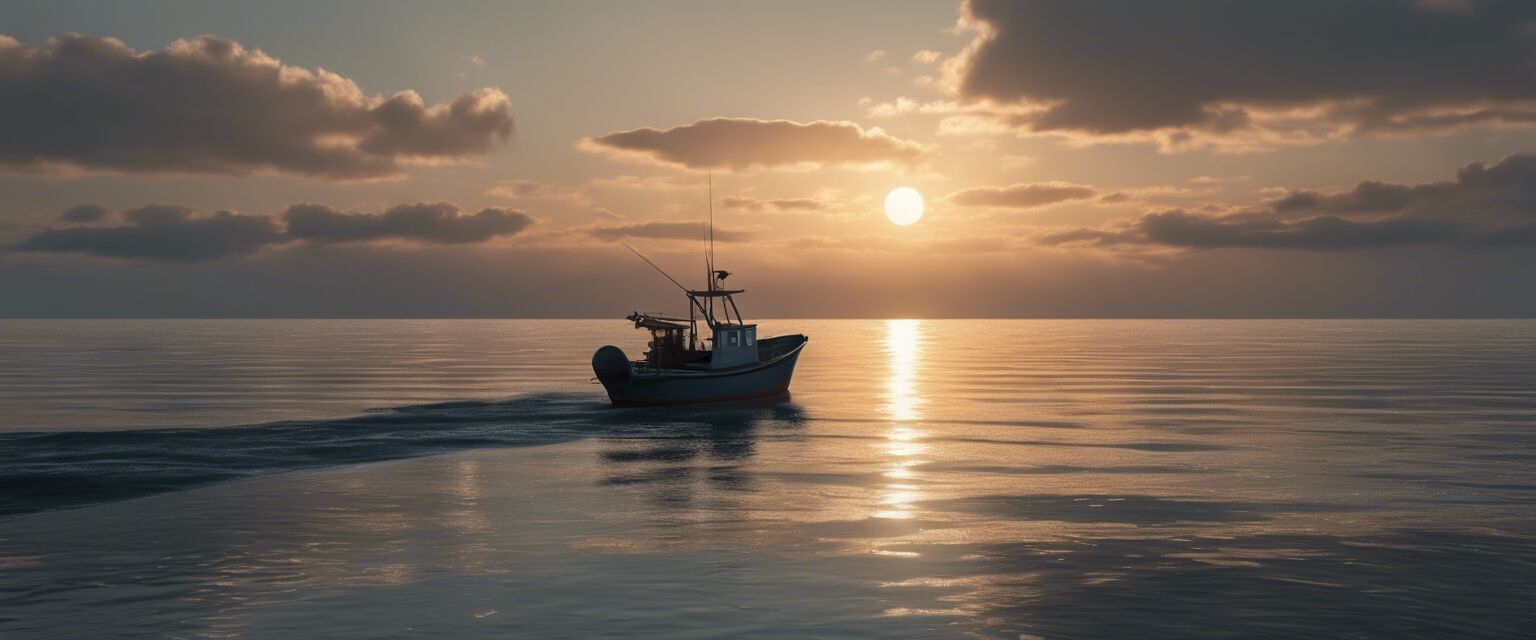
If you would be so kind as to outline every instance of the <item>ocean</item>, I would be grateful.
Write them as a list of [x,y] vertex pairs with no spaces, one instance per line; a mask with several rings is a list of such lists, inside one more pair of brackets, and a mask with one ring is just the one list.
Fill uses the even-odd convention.
[[1528,638],[1536,619],[1536,320],[764,320],[759,334],[804,333],[810,337],[787,400],[688,408],[613,408],[591,379],[590,353],[606,343],[640,354],[644,337],[621,320],[0,320],[0,638],[598,638]]

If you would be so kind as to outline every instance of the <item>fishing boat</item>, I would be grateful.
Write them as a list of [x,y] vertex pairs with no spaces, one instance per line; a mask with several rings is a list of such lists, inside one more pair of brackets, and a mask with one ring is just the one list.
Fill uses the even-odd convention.
[[[723,402],[776,396],[787,393],[799,354],[809,339],[799,334],[758,338],[757,325],[745,322],[734,299],[745,290],[724,288],[730,272],[714,269],[711,210],[706,252],[707,288],[700,290],[687,288],[634,248],[624,245],[685,293],[689,306],[688,318],[633,312],[627,317],[636,327],[650,332],[650,341],[642,359],[632,360],[618,347],[610,345],[597,349],[592,358],[593,371],[614,405],[660,405]],[[700,323],[710,332],[709,337],[700,337]]]

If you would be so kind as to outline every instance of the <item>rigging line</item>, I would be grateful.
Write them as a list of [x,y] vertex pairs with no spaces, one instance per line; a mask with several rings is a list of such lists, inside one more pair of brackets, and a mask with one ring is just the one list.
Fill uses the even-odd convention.
[[[665,277],[680,289],[688,294],[689,290],[674,278],[633,247],[625,243],[620,243]],[[692,295],[688,295],[690,300],[701,312],[705,309],[694,299]],[[706,318],[712,318],[712,315],[706,312]]]
[[620,243],[628,249],[665,277],[680,289],[687,293],[688,289],[637,250],[626,243]]

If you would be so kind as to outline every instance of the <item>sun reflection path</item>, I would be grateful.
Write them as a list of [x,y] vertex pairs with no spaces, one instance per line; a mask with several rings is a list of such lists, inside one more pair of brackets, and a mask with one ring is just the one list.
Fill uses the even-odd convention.
[[914,517],[913,505],[924,497],[917,482],[920,478],[916,468],[925,462],[918,457],[928,449],[921,426],[923,400],[917,374],[921,364],[923,340],[923,322],[916,320],[888,320],[886,324],[885,350],[888,355],[889,373],[886,382],[885,410],[892,424],[880,446],[891,459],[882,475],[891,481],[882,486],[875,517],[893,519],[910,519]]
[[917,384],[917,372],[922,354],[923,327],[919,320],[887,320],[886,325],[885,351],[888,355],[890,373],[887,379],[887,406],[890,418],[897,422],[915,421],[921,418],[919,410],[923,402]]

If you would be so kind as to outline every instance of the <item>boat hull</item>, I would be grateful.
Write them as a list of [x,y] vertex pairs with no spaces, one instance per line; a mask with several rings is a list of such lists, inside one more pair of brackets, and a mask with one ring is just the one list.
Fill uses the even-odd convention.
[[779,337],[761,341],[765,348],[772,348],[775,353],[761,362],[725,370],[650,370],[634,366],[617,347],[605,347],[594,354],[593,363],[594,370],[614,405],[670,405],[724,402],[776,396],[788,391],[798,357],[807,340],[803,335]]

